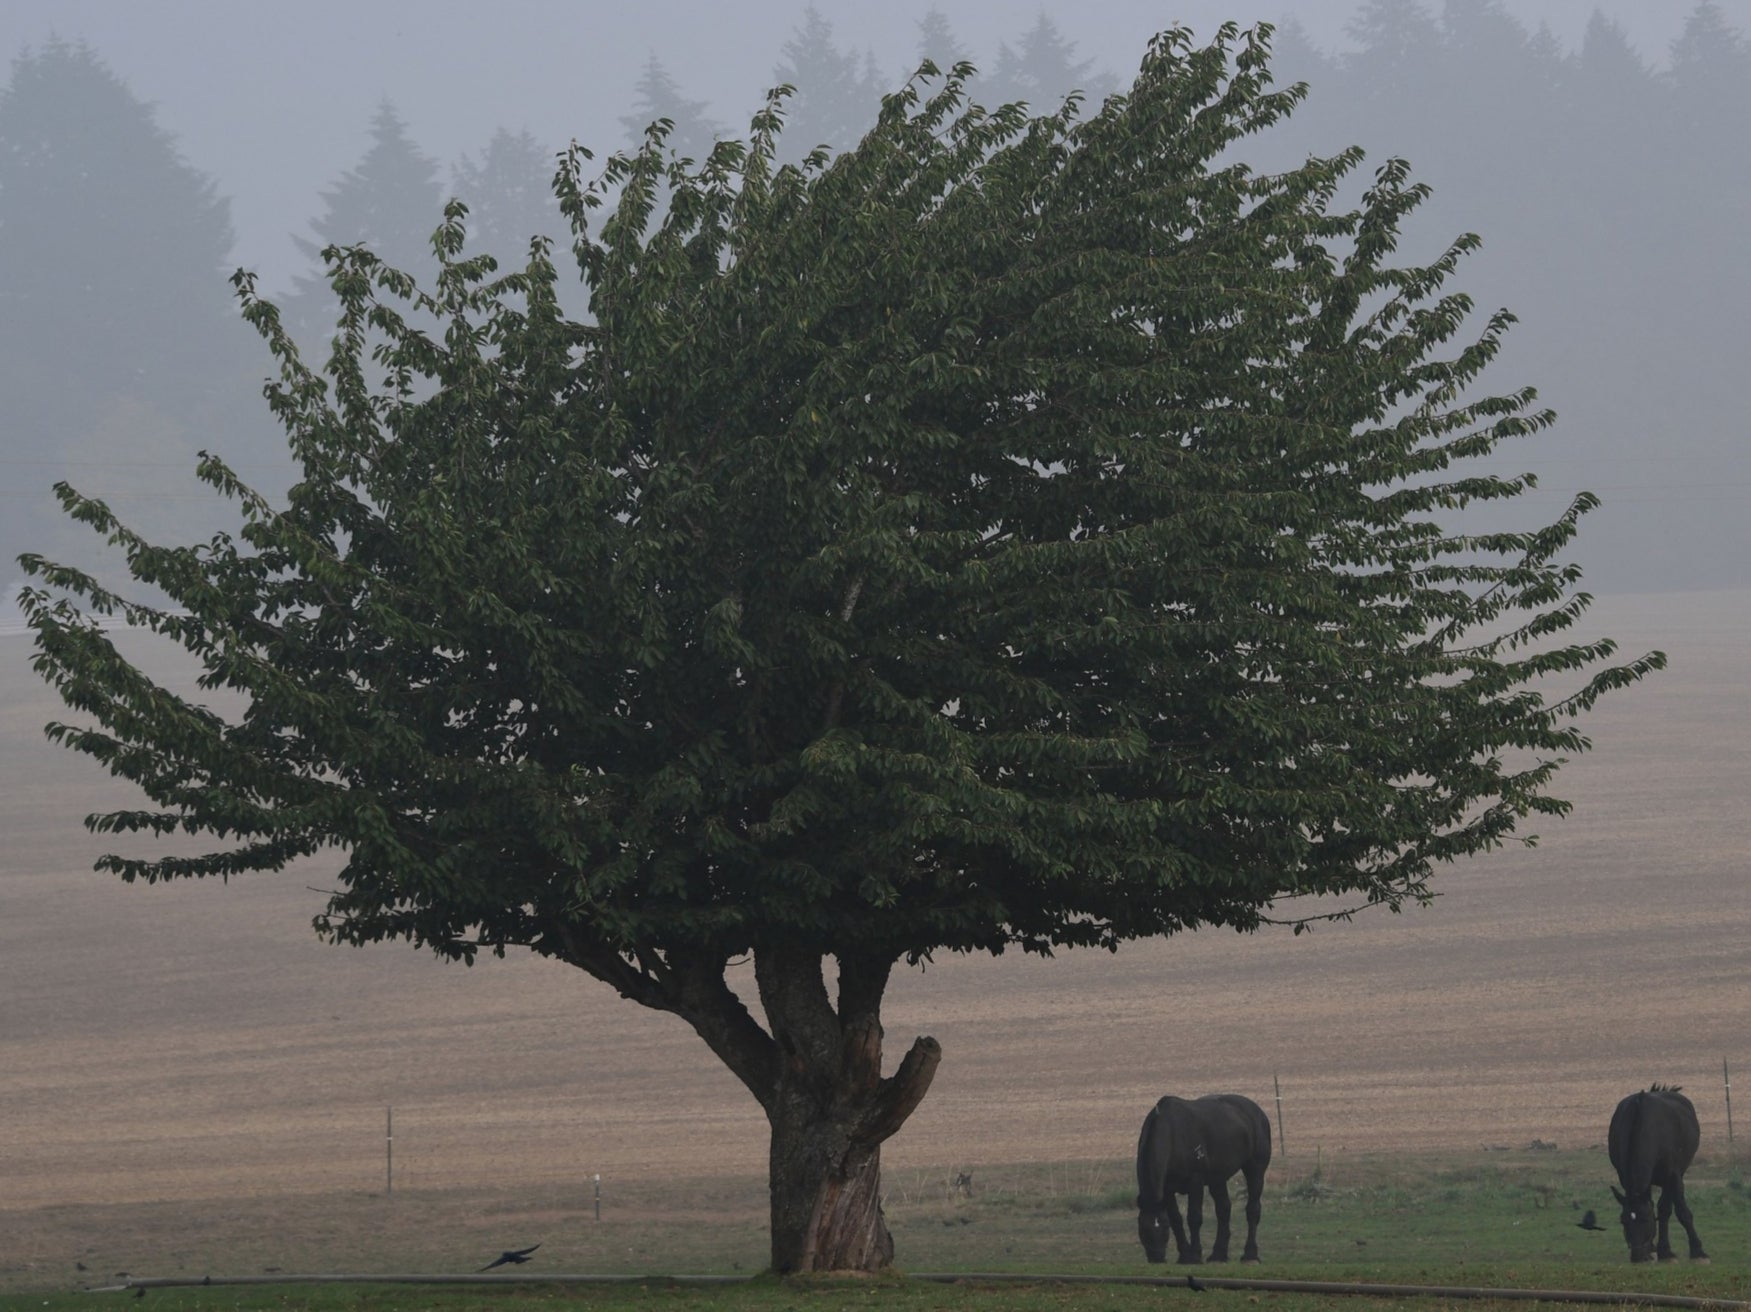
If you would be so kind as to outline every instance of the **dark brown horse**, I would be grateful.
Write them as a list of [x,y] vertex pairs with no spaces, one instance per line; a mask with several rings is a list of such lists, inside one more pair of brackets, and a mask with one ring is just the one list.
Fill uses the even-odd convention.
[[[1200,1235],[1203,1190],[1208,1187],[1216,1211],[1217,1234],[1208,1259],[1214,1262],[1228,1261],[1231,1203],[1226,1181],[1240,1172],[1247,1185],[1247,1234],[1242,1261],[1258,1261],[1257,1236],[1264,1177],[1272,1152],[1271,1126],[1263,1111],[1252,1101],[1237,1094],[1220,1094],[1189,1100],[1171,1096],[1162,1098],[1144,1120],[1137,1151],[1139,1235],[1149,1262],[1165,1262],[1170,1228],[1181,1265],[1202,1262]],[[1188,1195],[1184,1228],[1174,1195]]]
[[[1694,1106],[1675,1086],[1652,1085],[1648,1091],[1632,1094],[1617,1105],[1608,1130],[1608,1152],[1623,1190],[1611,1189],[1622,1209],[1620,1218],[1633,1262],[1645,1262],[1657,1256],[1662,1261],[1676,1260],[1668,1239],[1668,1221],[1674,1211],[1687,1234],[1692,1261],[1708,1261],[1683,1192],[1683,1176],[1694,1157],[1700,1141],[1700,1129]],[[1652,1190],[1657,1186],[1661,1191],[1658,1207],[1657,1245]]]

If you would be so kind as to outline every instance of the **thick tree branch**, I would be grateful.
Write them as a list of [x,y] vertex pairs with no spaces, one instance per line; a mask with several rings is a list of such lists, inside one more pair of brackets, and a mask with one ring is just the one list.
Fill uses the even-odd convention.
[[724,972],[727,961],[708,963],[688,962],[676,970],[679,1004],[675,1010],[686,1020],[763,1106],[770,1109],[775,1095],[778,1073],[779,1049],[772,1036],[758,1024],[734,990],[729,987]]
[[783,1060],[794,1075],[806,1073],[816,1082],[838,1065],[840,1026],[824,982],[821,954],[817,951],[763,946],[754,952],[756,981],[763,1008]]
[[941,1045],[933,1037],[919,1036],[892,1076],[883,1080],[873,1101],[858,1125],[858,1138],[867,1143],[880,1143],[893,1135],[916,1109],[929,1090],[942,1057]]
[[652,1009],[672,1013],[687,1022],[764,1107],[770,1105],[775,1085],[777,1049],[771,1036],[757,1023],[725,978],[728,957],[695,949],[685,960],[663,959],[652,953],[641,954],[642,969],[605,945],[591,943],[573,927],[563,925],[554,930],[561,949],[553,954],[615,988],[621,995]]

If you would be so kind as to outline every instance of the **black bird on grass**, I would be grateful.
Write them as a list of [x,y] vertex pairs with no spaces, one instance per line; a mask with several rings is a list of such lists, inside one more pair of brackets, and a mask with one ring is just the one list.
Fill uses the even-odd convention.
[[1589,1231],[1602,1231],[1607,1228],[1598,1223],[1595,1212],[1589,1208],[1584,1214],[1580,1221],[1576,1223],[1577,1227]]
[[1206,1286],[1197,1280],[1195,1276],[1188,1274],[1186,1280],[1188,1289],[1195,1292],[1205,1292]]
[[503,1265],[523,1264],[530,1260],[530,1255],[539,1248],[540,1243],[521,1250],[505,1250],[498,1258],[478,1270],[482,1273]]

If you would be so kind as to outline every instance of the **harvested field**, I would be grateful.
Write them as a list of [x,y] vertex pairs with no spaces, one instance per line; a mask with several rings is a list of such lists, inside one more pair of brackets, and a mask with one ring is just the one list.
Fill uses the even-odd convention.
[[[1505,851],[1444,874],[1434,906],[1291,934],[1211,934],[1061,959],[948,959],[898,977],[886,1012],[891,1048],[931,1032],[947,1054],[932,1093],[886,1154],[891,1181],[1026,1162],[1109,1161],[1127,1156],[1143,1113],[1161,1093],[1234,1089],[1267,1103],[1280,1076],[1288,1163],[1383,1146],[1418,1152],[1599,1144],[1615,1098],[1656,1078],[1685,1084],[1703,1116],[1706,1155],[1726,1149],[1720,1062],[1751,1063],[1751,766],[1745,653],[1751,642],[1751,593],[1602,598],[1588,623],[1632,653],[1657,645],[1670,653],[1671,669],[1607,701],[1588,723],[1597,751],[1564,770],[1558,791],[1577,803],[1568,821],[1541,823],[1539,847]],[[394,1105],[396,1192],[531,1190],[576,1211],[582,1182],[599,1172],[611,1197],[705,1169],[713,1177],[756,1177],[764,1169],[764,1126],[753,1103],[678,1021],[649,1013],[575,972],[524,957],[457,968],[394,946],[362,951],[324,947],[309,931],[326,872],[316,866],[221,886],[129,887],[89,871],[104,843],[81,829],[84,814],[130,800],[89,762],[43,742],[39,727],[59,706],[28,670],[26,638],[0,639],[0,1225],[46,1234],[58,1215],[165,1204],[358,1196],[384,1188],[384,1107]]]

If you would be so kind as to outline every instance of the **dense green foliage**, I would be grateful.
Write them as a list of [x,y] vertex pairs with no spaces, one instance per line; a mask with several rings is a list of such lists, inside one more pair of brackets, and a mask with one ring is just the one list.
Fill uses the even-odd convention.
[[[1176,30],[1155,41],[1132,88],[1087,115],[970,108],[962,69],[894,95],[855,150],[777,168],[778,106],[692,167],[653,138],[587,183],[576,151],[557,182],[590,303],[585,323],[566,319],[543,242],[509,275],[464,251],[464,208],[453,205],[433,244],[442,271],[428,290],[358,247],[327,252],[341,317],[332,357],[316,373],[242,274],[243,304],[282,366],[270,399],[304,474],[279,508],[209,459],[202,476],[240,502],[247,527],[194,550],[154,547],[69,487],[66,507],[126,549],[131,571],[182,607],[151,610],[35,557],[31,573],[182,644],[247,705],[233,720],[155,689],[73,605],[30,590],[41,672],[95,722],[52,731],[142,786],[157,808],[96,817],[102,830],[209,833],[228,841],[209,855],[105,858],[124,879],[241,874],[340,846],[346,861],[320,929],[345,943],[403,937],[455,958],[518,944],[565,960],[694,1025],[782,1125],[831,1124],[838,1147],[809,1149],[875,1212],[873,1152],[923,1097],[937,1054],[928,1040],[882,1079],[879,1004],[892,964],[941,951],[1105,945],[1205,924],[1256,929],[1293,897],[1343,895],[1308,914],[1423,898],[1434,867],[1509,839],[1528,815],[1563,811],[1547,790],[1561,759],[1587,746],[1573,718],[1662,659],[1609,666],[1610,642],[1565,638],[1587,603],[1563,554],[1591,496],[1530,531],[1465,536],[1450,521],[1467,504],[1513,498],[1526,482],[1452,470],[1550,422],[1528,389],[1493,397],[1474,388],[1511,317],[1468,330],[1469,299],[1444,287],[1473,238],[1424,266],[1395,264],[1397,229],[1425,192],[1389,161],[1350,210],[1334,202],[1360,151],[1261,176],[1234,160],[1237,145],[1287,115],[1302,92],[1271,88],[1266,36],[1225,29],[1208,49]],[[754,953],[765,1030],[724,983],[728,963]],[[883,1263],[853,1243],[826,1264]]]
[[[1470,302],[1441,288],[1471,238],[1425,268],[1394,267],[1393,233],[1423,192],[1388,163],[1356,211],[1329,208],[1358,151],[1265,178],[1219,157],[1290,109],[1295,92],[1267,90],[1263,46],[1198,50],[1165,36],[1132,90],[1087,119],[960,112],[958,83],[892,98],[864,144],[814,173],[768,170],[775,118],[695,172],[666,171],[658,146],[612,163],[599,187],[562,182],[578,223],[613,189],[621,196],[599,237],[579,236],[594,323],[559,320],[547,259],[492,283],[486,262],[449,263],[433,299],[361,250],[333,252],[344,329],[326,381],[299,361],[269,306],[244,294],[286,369],[273,400],[306,473],[283,511],[241,491],[215,463],[206,477],[245,499],[246,539],[187,552],[151,549],[73,495],[73,511],[121,537],[135,568],[191,614],[140,613],[253,699],[241,724],[151,700],[103,639],[38,597],[44,671],[116,732],[61,731],[144,786],[165,811],[109,817],[108,828],[210,828],[247,841],[208,859],[113,860],[126,877],[236,872],[345,842],[350,859],[328,927],[351,941],[405,934],[452,954],[504,943],[736,954],[769,939],[894,952],[1104,943],[1211,922],[1251,928],[1283,894],[1351,891],[1388,904],[1422,894],[1432,864],[1499,842],[1545,795],[1556,758],[1585,744],[1567,717],[1650,663],[1597,671],[1569,698],[1546,703],[1531,684],[1609,655],[1609,643],[1521,645],[1562,630],[1581,610],[1560,554],[1588,497],[1554,526],[1471,541],[1445,529],[1438,514],[1521,486],[1447,468],[1548,423],[1530,394],[1466,396],[1509,318],[1443,359]],[[378,288],[412,296],[449,325],[441,339],[409,329]],[[381,391],[355,352],[370,324],[390,337]],[[661,228],[644,226],[662,184],[675,188]],[[442,255],[462,244],[459,211],[438,236]]]

